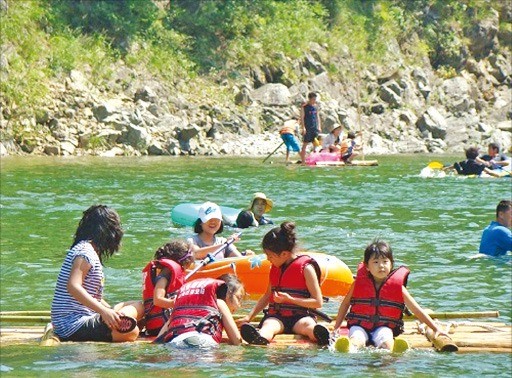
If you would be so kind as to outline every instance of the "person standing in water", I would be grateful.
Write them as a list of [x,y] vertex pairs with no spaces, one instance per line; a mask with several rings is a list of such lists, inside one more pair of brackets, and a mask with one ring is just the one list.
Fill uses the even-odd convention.
[[306,152],[307,146],[311,143],[314,147],[315,140],[321,132],[321,123],[318,111],[317,96],[316,92],[310,92],[308,95],[308,101],[302,105],[301,110],[300,123],[303,136],[303,140],[301,152],[301,161],[304,163],[306,160]]

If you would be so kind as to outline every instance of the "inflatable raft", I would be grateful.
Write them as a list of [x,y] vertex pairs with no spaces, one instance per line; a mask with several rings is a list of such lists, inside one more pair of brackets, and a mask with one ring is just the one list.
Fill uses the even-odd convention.
[[306,158],[306,165],[313,166],[374,166],[378,166],[378,160],[354,160],[348,164],[340,160],[340,154],[335,152],[334,153],[328,152],[315,152],[310,154]]
[[[195,222],[198,218],[199,209],[202,204],[188,203],[184,203],[176,206],[171,210],[171,219],[173,223],[185,226],[193,226]],[[223,216],[223,220],[226,225],[233,225],[236,223],[236,219],[241,209],[237,209],[229,207],[224,206],[220,206],[221,211]]]
[[[244,284],[246,291],[251,297],[256,298],[264,294],[267,289],[270,269],[271,265],[264,254],[222,259],[211,263],[205,266],[190,277],[190,279],[209,277],[215,278],[228,273],[237,275]],[[318,263],[321,269],[321,280],[320,282],[323,296],[330,297],[344,296],[348,291],[353,281],[353,277],[352,273],[345,263],[336,257],[322,253],[306,252],[302,252],[299,254],[307,254],[314,258]]]

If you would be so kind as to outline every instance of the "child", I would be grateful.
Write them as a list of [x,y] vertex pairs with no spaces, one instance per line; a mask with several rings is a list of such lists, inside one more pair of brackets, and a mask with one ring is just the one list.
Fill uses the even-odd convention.
[[177,295],[171,317],[154,342],[170,343],[177,348],[196,347],[215,347],[221,342],[223,329],[225,330],[230,344],[241,345],[241,336],[232,315],[240,306],[245,293],[244,287],[237,277],[226,273],[218,279],[205,278],[192,280],[181,287]]
[[453,166],[449,166],[442,169],[445,170],[456,170],[459,175],[475,175],[479,176],[483,172],[493,176],[499,177],[500,175],[494,172],[483,164],[479,163],[477,159],[479,155],[479,149],[476,147],[470,147],[465,150],[466,160],[464,161],[454,163]]
[[[194,229],[195,235],[187,239],[191,246],[195,259],[204,259],[208,254],[217,250],[221,245],[225,243],[227,239],[216,235],[223,232],[223,225],[222,214],[219,206],[211,202],[204,202],[199,210],[199,216],[194,225]],[[242,255],[232,243],[220,253],[215,256],[218,259],[229,257],[240,257]],[[237,233],[230,236],[238,241]]]
[[[347,352],[355,348],[365,347],[369,342],[377,347],[395,351],[402,351],[408,348],[407,341],[394,338],[403,332],[402,314],[406,306],[414,313],[419,320],[429,326],[437,334],[447,335],[440,331],[433,321],[416,302],[405,287],[409,273],[408,269],[402,266],[392,271],[394,261],[391,248],[386,242],[378,240],[367,246],[364,255],[364,262],[359,265],[356,278],[340,306],[334,328],[336,334],[346,315],[349,332],[349,337],[341,337],[336,340],[335,347],[338,351]],[[380,301],[380,305],[375,305],[376,301]]]
[[289,157],[290,151],[300,152],[300,148],[299,143],[295,135],[298,127],[298,123],[296,119],[285,121],[283,127],[279,131],[282,140],[286,147],[286,154],[285,163],[288,164],[289,162]]
[[256,227],[260,225],[273,224],[271,220],[264,217],[264,214],[270,212],[273,207],[273,202],[271,199],[267,198],[265,194],[260,192],[256,192],[258,193],[254,193],[252,201],[249,210],[245,210],[240,212],[237,217],[236,224],[238,228],[247,228],[252,226]]
[[302,129],[303,139],[302,147],[300,152],[301,156],[301,160],[304,164],[306,155],[306,150],[309,143],[313,143],[318,136],[321,131],[321,125],[320,118],[318,113],[317,96],[316,92],[312,92],[308,94],[308,102],[304,103],[301,108],[301,112],[300,123]]
[[[342,161],[350,165],[352,161],[358,155],[358,151],[362,150],[362,146],[358,146],[356,140],[356,135],[354,132],[348,132],[347,139],[343,141],[340,148],[341,158]],[[361,135],[361,133],[356,134]]]
[[142,306],[140,302],[133,302],[121,303],[112,308],[102,299],[104,278],[102,265],[104,260],[118,251],[123,234],[119,217],[116,211],[104,205],[92,206],[85,211],[76,231],[73,243],[68,251],[58,277],[51,309],[51,319],[55,334],[63,341],[98,341],[117,342],[132,341],[136,339],[139,333],[137,322],[138,314],[142,314]]
[[143,270],[143,292],[144,310],[146,334],[149,336],[156,336],[159,332],[161,328],[169,318],[169,309],[173,308],[175,299],[175,295],[177,291],[185,282],[185,271],[194,261],[193,255],[189,245],[185,241],[177,240],[168,243],[161,247],[155,252],[154,259]]
[[321,152],[336,152],[340,151],[340,141],[342,130],[342,126],[340,125],[333,125],[333,126],[330,132],[322,141],[322,148]]
[[488,143],[488,154],[482,156],[475,159],[477,162],[482,164],[491,169],[499,169],[510,165],[508,157],[500,152],[500,145],[497,143]]
[[[316,324],[315,314],[320,312],[314,310],[322,307],[323,300],[319,283],[320,277],[320,268],[314,259],[306,255],[299,255],[295,252],[296,246],[296,239],[295,224],[291,222],[285,222],[273,229],[264,236],[262,246],[267,258],[272,264],[269,276],[269,284],[266,292],[260,299],[248,315],[236,323],[242,324],[241,333],[244,340],[251,344],[266,345],[278,334],[298,334],[306,336],[315,341],[320,345],[327,345],[329,340],[329,332],[326,327]],[[269,304],[269,306],[261,323],[259,331],[248,323]]]

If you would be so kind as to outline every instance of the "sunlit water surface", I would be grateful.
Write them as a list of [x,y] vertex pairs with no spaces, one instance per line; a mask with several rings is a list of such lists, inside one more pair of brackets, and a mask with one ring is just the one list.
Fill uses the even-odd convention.
[[[263,164],[261,159],[211,158],[1,158],[1,311],[49,309],[58,272],[83,210],[95,203],[108,204],[119,211],[125,231],[121,252],[106,262],[106,296],[110,303],[139,298],[141,294],[141,270],[159,246],[169,239],[191,235],[192,229],[172,225],[169,210],[178,203],[211,201],[237,208],[247,207],[253,192],[262,191],[276,202],[270,217],[277,223],[287,220],[296,221],[302,248],[337,255],[354,272],[366,245],[376,237],[391,242],[397,264],[407,264],[411,270],[408,287],[421,306],[439,311],[500,311],[498,322],[511,323],[512,268],[510,255],[500,259],[476,258],[481,231],[493,218],[497,201],[511,196],[511,179],[465,179],[457,177],[421,179],[418,172],[431,160],[452,161],[456,158],[422,156],[379,156],[379,167],[311,168],[284,165],[281,158],[274,158],[275,164]],[[275,377],[304,376],[319,377],[344,376],[351,377],[374,376],[511,376],[512,358],[509,354],[443,354],[414,350],[400,356],[370,351],[357,354],[341,355],[318,349],[235,347],[224,345],[213,351],[174,351],[160,345],[144,344],[92,344],[88,343],[45,348],[34,345],[2,345],[1,350],[1,374],[17,376],[162,376],[205,377],[264,376]],[[261,238],[269,230],[267,226],[245,231],[237,247],[261,252]],[[339,302],[335,300],[325,305],[325,312],[335,313]],[[255,302],[249,301],[241,311],[246,311]]]

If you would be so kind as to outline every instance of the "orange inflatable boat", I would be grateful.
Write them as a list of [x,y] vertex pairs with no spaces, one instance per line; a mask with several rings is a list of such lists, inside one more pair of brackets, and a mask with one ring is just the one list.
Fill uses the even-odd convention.
[[[223,259],[212,262],[206,265],[191,276],[190,280],[207,277],[213,278],[217,278],[222,275],[228,273],[237,275],[244,284],[246,292],[254,299],[264,294],[267,288],[269,280],[269,273],[271,265],[264,254]],[[306,252],[301,252],[298,254],[307,254],[314,258],[318,263],[321,269],[321,280],[320,282],[323,296],[330,297],[344,296],[348,291],[353,281],[353,277],[352,273],[345,263],[336,257],[322,253]]]

